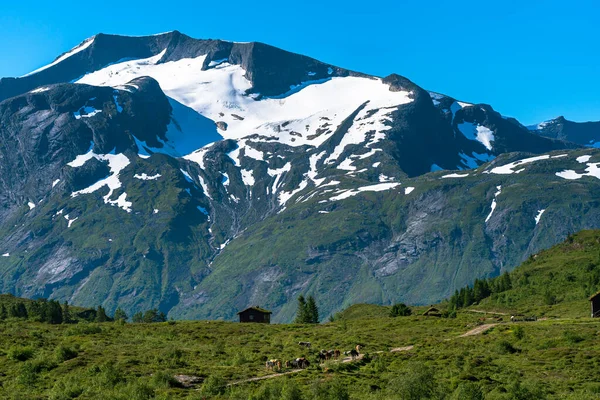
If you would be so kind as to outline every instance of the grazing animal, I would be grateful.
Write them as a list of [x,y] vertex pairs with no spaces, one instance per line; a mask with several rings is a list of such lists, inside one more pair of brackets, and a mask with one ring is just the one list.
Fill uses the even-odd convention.
[[337,349],[335,350],[334,351],[334,358],[337,359],[340,357],[341,353],[341,351]]
[[298,368],[302,369],[307,368],[310,364],[308,360],[306,358],[302,357],[303,358],[298,358],[294,361],[296,362]]
[[356,345],[356,352],[360,354],[360,351],[362,347],[361,345]]
[[327,351],[326,355],[326,359],[329,360],[333,358],[334,356],[334,351],[332,350],[328,350],[330,351]]
[[281,370],[282,366],[282,364],[280,360],[276,359],[271,359],[273,360],[268,360],[265,364],[266,369],[274,370],[276,368],[277,370]]
[[298,345],[302,347],[305,347],[309,349],[311,348],[311,342],[300,341],[299,343],[298,341]]
[[285,360],[285,367],[286,369],[290,369],[292,366],[292,365],[291,361],[287,360],[286,362]]
[[351,356],[353,360],[357,358],[359,356],[359,352],[355,349],[352,349],[350,352],[350,356]]
[[326,354],[322,352],[319,352],[317,356],[320,362],[321,361],[325,361],[326,359]]

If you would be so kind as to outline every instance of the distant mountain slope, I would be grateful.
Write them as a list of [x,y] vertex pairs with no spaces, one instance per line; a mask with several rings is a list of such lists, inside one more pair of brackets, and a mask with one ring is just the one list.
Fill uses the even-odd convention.
[[237,310],[256,303],[273,309],[276,322],[290,320],[298,293],[314,293],[325,315],[355,301],[387,303],[398,300],[414,303],[435,302],[477,277],[495,275],[520,263],[528,255],[563,239],[571,231],[597,227],[598,153],[573,142],[543,137],[483,104],[471,104],[425,90],[402,76],[375,77],[356,73],[263,44],[192,39],[175,31],[161,35],[135,38],[98,34],[33,74],[0,82],[0,199],[0,290],[27,297],[43,296],[91,306],[102,303],[110,313],[119,305],[129,313],[156,307],[174,317],[232,318]]
[[548,121],[529,127],[529,129],[540,135],[540,136],[572,142],[580,145],[592,147],[599,147],[600,126],[600,122],[591,122],[579,123],[567,120],[562,116],[555,119]]
[[600,290],[600,230],[589,230],[569,235],[565,241],[548,249],[532,255],[510,273],[510,288],[491,295],[472,307],[481,310],[506,310],[507,312],[541,316],[552,316],[577,318],[590,316],[590,306],[588,298]]

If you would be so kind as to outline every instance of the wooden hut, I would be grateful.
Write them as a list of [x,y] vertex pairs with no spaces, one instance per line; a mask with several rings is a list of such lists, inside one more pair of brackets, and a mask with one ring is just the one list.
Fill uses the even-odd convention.
[[253,306],[245,309],[237,313],[239,317],[240,322],[268,323],[269,325],[270,321],[270,315],[273,313],[258,306]]
[[441,317],[442,315],[442,314],[439,309],[436,308],[432,306],[426,310],[423,314],[425,316],[430,316]]
[[591,317],[593,318],[600,317],[600,292],[597,292],[589,298],[590,303],[591,307]]

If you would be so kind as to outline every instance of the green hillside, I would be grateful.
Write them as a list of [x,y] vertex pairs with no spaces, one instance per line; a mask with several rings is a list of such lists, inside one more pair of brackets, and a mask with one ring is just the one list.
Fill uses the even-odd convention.
[[[529,314],[544,317],[563,317],[575,318],[590,316],[589,296],[600,290],[600,230],[589,230],[568,236],[566,241],[532,256],[513,271],[503,276],[485,281],[491,292],[490,295],[481,300],[475,299],[471,308],[492,311]],[[509,283],[501,290],[497,290],[507,278]],[[456,293],[449,303],[450,308],[456,300]],[[477,291],[477,282],[473,289]]]
[[[246,324],[218,321],[174,321],[157,323],[87,322],[82,319],[68,324],[51,324],[10,316],[0,321],[0,399],[241,399],[264,400],[286,399],[323,400],[504,399],[509,400],[558,399],[591,399],[600,397],[600,387],[596,373],[600,358],[600,320],[588,317],[587,295],[597,289],[596,268],[600,253],[600,231],[586,231],[568,237],[566,242],[536,255],[509,274],[477,284],[487,286],[491,293],[479,302],[466,307],[450,308],[456,298],[437,305],[444,317],[423,317],[424,307],[412,307],[412,316],[390,317],[390,307],[358,303],[335,315],[332,322],[317,324]],[[271,359],[292,360],[305,356],[312,365],[302,370],[283,368],[284,376],[266,369],[265,362]],[[317,354],[322,349],[350,350],[360,345],[361,357],[354,361],[319,361]],[[509,322],[509,316],[483,315],[483,310],[546,317],[530,322]],[[0,306],[22,302],[31,309],[33,302],[0,295]],[[311,350],[297,344],[307,341],[312,344]]]

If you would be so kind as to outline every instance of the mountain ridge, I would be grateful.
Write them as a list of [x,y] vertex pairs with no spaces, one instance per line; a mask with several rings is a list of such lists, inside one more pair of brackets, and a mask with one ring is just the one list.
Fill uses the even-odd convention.
[[[290,320],[298,293],[314,294],[326,316],[355,301],[432,303],[479,277],[493,276],[516,265],[533,252],[559,242],[571,229],[595,228],[599,223],[595,202],[598,152],[581,144],[533,133],[515,120],[505,118],[488,105],[466,103],[423,89],[400,74],[379,78],[350,71],[263,44],[192,39],[176,31],[152,37],[127,38],[98,34],[80,51],[23,80],[15,88],[26,92],[0,102],[0,168],[3,172],[0,235],[4,243],[0,260],[0,290],[19,295],[55,298],[85,305],[101,304],[111,312],[119,305],[129,313],[156,307],[176,318],[231,318],[249,303],[273,308],[275,321]],[[0,82],[0,99],[10,94],[10,84]],[[118,43],[112,54],[102,52],[106,43]]]

